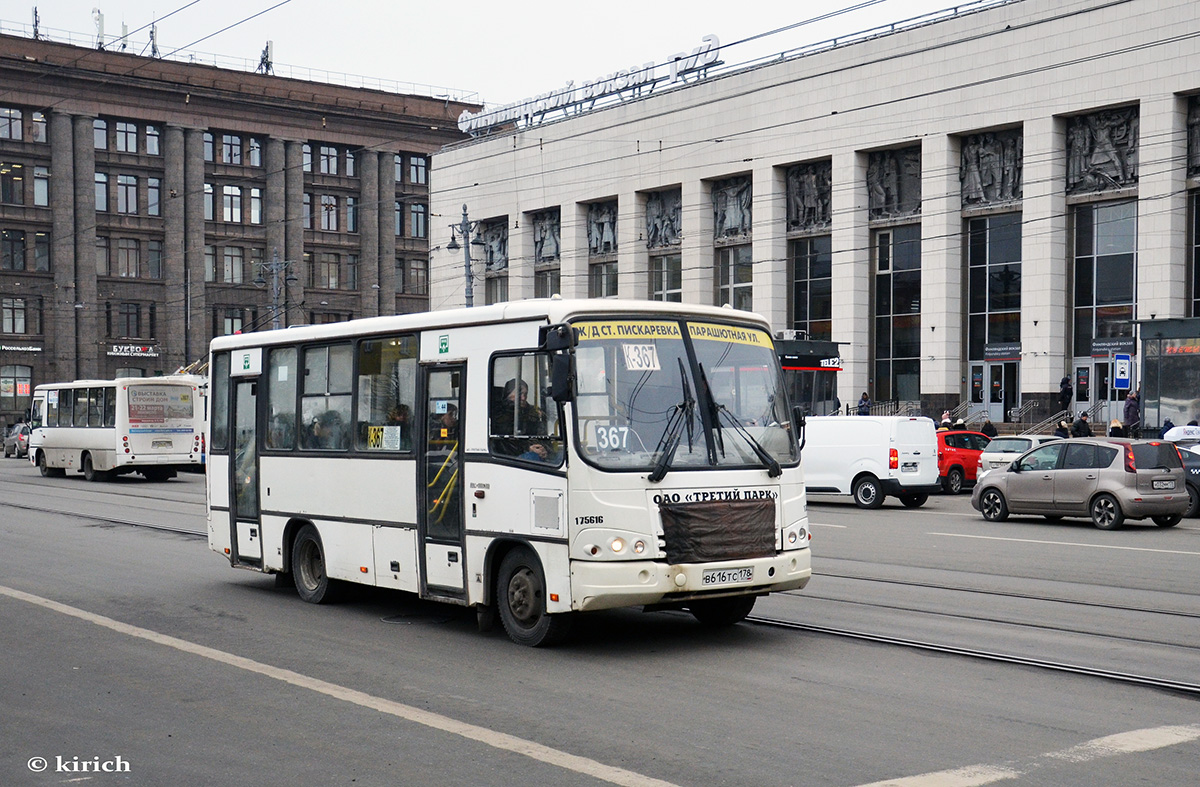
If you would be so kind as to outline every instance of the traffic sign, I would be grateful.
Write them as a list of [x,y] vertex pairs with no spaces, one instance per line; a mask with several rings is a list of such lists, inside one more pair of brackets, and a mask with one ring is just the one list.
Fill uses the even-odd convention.
[[1114,354],[1113,387],[1119,390],[1129,390],[1131,387],[1132,367],[1131,356],[1128,354]]

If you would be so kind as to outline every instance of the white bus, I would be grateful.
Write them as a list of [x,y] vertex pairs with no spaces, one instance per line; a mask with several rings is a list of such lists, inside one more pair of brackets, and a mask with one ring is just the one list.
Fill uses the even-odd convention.
[[290,576],[304,601],[326,603],[350,582],[396,589],[476,609],[482,629],[498,616],[513,641],[537,647],[563,638],[575,612],[630,606],[686,609],[704,623],[729,625],[747,617],[758,595],[805,587],[811,573],[806,500],[797,444],[767,323],[755,315],[728,309],[606,300],[570,301],[557,298],[220,337],[211,342],[208,498],[210,547],[236,567]]
[[63,476],[69,468],[80,471],[88,481],[102,481],[121,474],[138,472],[150,480],[168,480],[180,470],[201,468],[204,462],[204,407],[201,394],[206,380],[194,374],[151,377],[128,377],[111,380],[82,380],[36,386],[31,407],[30,461],[46,476]]

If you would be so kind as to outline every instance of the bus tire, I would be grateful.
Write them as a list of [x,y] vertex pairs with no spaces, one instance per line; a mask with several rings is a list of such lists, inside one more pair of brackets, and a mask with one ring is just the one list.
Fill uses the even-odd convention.
[[102,471],[95,469],[92,459],[91,454],[85,454],[82,463],[82,471],[85,479],[89,482],[107,481],[110,477],[110,473],[106,471]]
[[877,509],[882,506],[885,496],[877,479],[871,475],[864,475],[855,481],[852,491],[854,501],[858,507],[865,509]]
[[501,562],[497,580],[496,600],[502,625],[511,640],[518,644],[533,647],[549,646],[562,641],[569,634],[571,619],[568,615],[547,613],[544,573],[540,562],[534,553],[526,548],[515,548],[507,553]]
[[291,572],[298,595],[303,601],[314,604],[331,603],[337,600],[338,590],[338,582],[329,578],[326,573],[326,564],[323,547],[319,533],[313,524],[305,524],[297,533],[291,548]]
[[42,476],[45,477],[61,477],[65,476],[65,469],[61,468],[53,468],[48,466],[45,452],[40,450],[37,454],[37,465]]
[[688,608],[690,612],[701,624],[711,627],[724,627],[731,626],[745,620],[752,610],[758,597],[750,595],[700,600],[690,602]]

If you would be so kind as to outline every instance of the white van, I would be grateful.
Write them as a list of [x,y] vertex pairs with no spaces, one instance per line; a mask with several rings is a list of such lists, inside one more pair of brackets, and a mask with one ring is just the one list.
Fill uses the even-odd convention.
[[907,507],[919,507],[925,503],[929,494],[939,490],[936,428],[933,421],[925,417],[883,416],[824,416],[806,418],[802,459],[808,494],[852,495],[858,507],[872,509],[881,506],[886,495],[896,496]]

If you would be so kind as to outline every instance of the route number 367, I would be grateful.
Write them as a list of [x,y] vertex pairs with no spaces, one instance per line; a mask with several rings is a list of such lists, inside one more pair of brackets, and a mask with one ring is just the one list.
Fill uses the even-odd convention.
[[629,428],[616,426],[608,427],[597,426],[595,430],[597,447],[602,450],[627,450],[628,442]]

